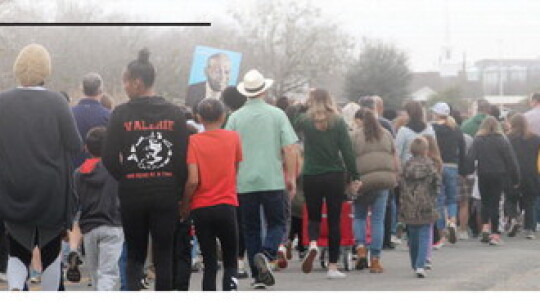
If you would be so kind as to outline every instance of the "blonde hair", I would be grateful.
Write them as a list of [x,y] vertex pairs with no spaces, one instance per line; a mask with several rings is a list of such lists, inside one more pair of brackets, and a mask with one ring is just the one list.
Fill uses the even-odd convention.
[[408,124],[409,120],[408,115],[400,115],[395,119],[393,123],[394,123],[394,128],[396,132],[402,127]]
[[488,116],[482,123],[480,126],[478,131],[476,135],[479,136],[484,136],[492,134],[502,134],[499,123],[493,116]]
[[455,120],[452,116],[447,116],[437,115],[443,122],[444,120],[444,125],[445,125],[453,129],[455,129],[457,126],[457,124]]
[[307,101],[306,101],[308,109],[307,114],[310,119],[312,119],[315,124],[320,124],[322,130],[327,130],[334,122],[339,113],[336,106],[329,93],[329,92],[323,89],[313,89],[309,94]]
[[421,137],[424,137],[428,143],[428,156],[434,163],[438,171],[441,172],[442,170],[443,164],[438,145],[436,140],[433,136],[429,135],[424,135]]
[[427,153],[428,153],[429,148],[429,144],[426,138],[422,136],[417,136],[412,142],[410,146],[410,151],[412,155],[412,156],[416,157],[417,156],[423,156]]

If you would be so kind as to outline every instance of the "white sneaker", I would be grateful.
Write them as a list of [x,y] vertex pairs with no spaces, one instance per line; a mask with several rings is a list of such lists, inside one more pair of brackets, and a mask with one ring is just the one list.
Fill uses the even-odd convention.
[[469,239],[469,235],[467,231],[465,230],[460,230],[458,233],[458,239],[461,240],[467,240]]
[[0,272],[0,282],[7,282],[7,277],[6,273]]
[[239,259],[238,262],[238,270],[237,274],[239,280],[240,279],[248,278],[248,273],[247,273],[245,264],[244,260]]
[[341,272],[338,270],[328,270],[327,274],[327,278],[330,279],[343,279],[347,277],[347,275],[345,273]]
[[528,239],[533,240],[536,238],[534,232],[531,230],[530,230],[526,232],[526,236],[524,236]]
[[394,235],[391,235],[391,243],[393,243],[395,245],[399,245],[403,242],[400,241],[402,240],[396,237],[398,236]]
[[426,273],[424,269],[425,268],[418,268],[418,270],[417,268],[415,272],[417,277],[418,278],[424,278],[426,277]]

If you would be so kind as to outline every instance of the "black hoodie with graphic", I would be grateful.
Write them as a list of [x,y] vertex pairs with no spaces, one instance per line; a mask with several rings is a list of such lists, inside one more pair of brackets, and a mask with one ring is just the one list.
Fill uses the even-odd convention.
[[168,102],[160,96],[136,98],[115,108],[110,119],[102,157],[103,163],[113,177],[119,181],[119,198],[132,198],[151,197],[157,195],[176,195],[180,199],[187,176],[186,154],[188,137],[185,117],[181,108]]
[[92,158],[85,161],[76,171],[74,175],[74,186],[77,199],[81,212],[79,223],[82,233],[88,233],[93,229],[102,226],[109,226],[116,227],[121,226],[120,206],[118,198],[118,183],[109,173],[98,158]]

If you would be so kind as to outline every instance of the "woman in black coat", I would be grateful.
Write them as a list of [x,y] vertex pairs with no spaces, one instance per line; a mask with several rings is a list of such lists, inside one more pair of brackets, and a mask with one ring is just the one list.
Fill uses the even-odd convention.
[[[475,138],[467,159],[467,170],[466,174],[470,174],[474,172],[475,167],[477,167],[478,182],[482,205],[481,212],[481,216],[483,225],[481,241],[494,245],[500,245],[499,218],[499,203],[506,183],[509,182],[511,187],[516,188],[519,184],[519,167],[513,150],[509,142],[502,133],[499,123],[494,117],[490,116],[483,121]],[[490,224],[491,222],[491,236],[489,230]],[[474,164],[477,160],[477,166]]]
[[14,72],[20,86],[0,93],[0,216],[5,222],[9,240],[8,285],[10,290],[23,290],[28,274],[28,267],[32,258],[32,251],[36,246],[40,249],[42,268],[42,290],[57,290],[60,282],[60,254],[62,233],[71,228],[74,212],[74,204],[72,194],[72,157],[82,150],[82,143],[73,116],[63,95],[43,88],[46,77],[50,74],[50,56],[44,46],[33,44],[25,47],[20,53],[14,65]]
[[[536,227],[534,202],[536,196],[540,195],[540,184],[538,178],[537,160],[540,147],[540,136],[534,134],[529,131],[527,122],[525,118],[522,114],[515,114],[510,121],[510,131],[508,137],[516,155],[518,161],[521,174],[521,181],[518,188],[510,192],[505,203],[505,212],[509,217],[511,225],[509,236],[515,236],[517,229],[517,218],[521,211],[525,212],[524,228],[527,239],[535,239],[534,231]],[[518,213],[518,201],[521,209]]]

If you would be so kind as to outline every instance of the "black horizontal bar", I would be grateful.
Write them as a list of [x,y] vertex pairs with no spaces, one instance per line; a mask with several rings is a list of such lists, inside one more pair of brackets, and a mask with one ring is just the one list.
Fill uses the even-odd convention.
[[211,26],[211,23],[207,22],[140,22],[78,22],[74,23],[70,22],[16,22],[14,23],[0,22],[0,27],[5,26],[13,27],[20,26],[35,26],[58,27],[72,27],[85,26],[98,27],[121,26],[144,27],[169,27],[192,26]]

